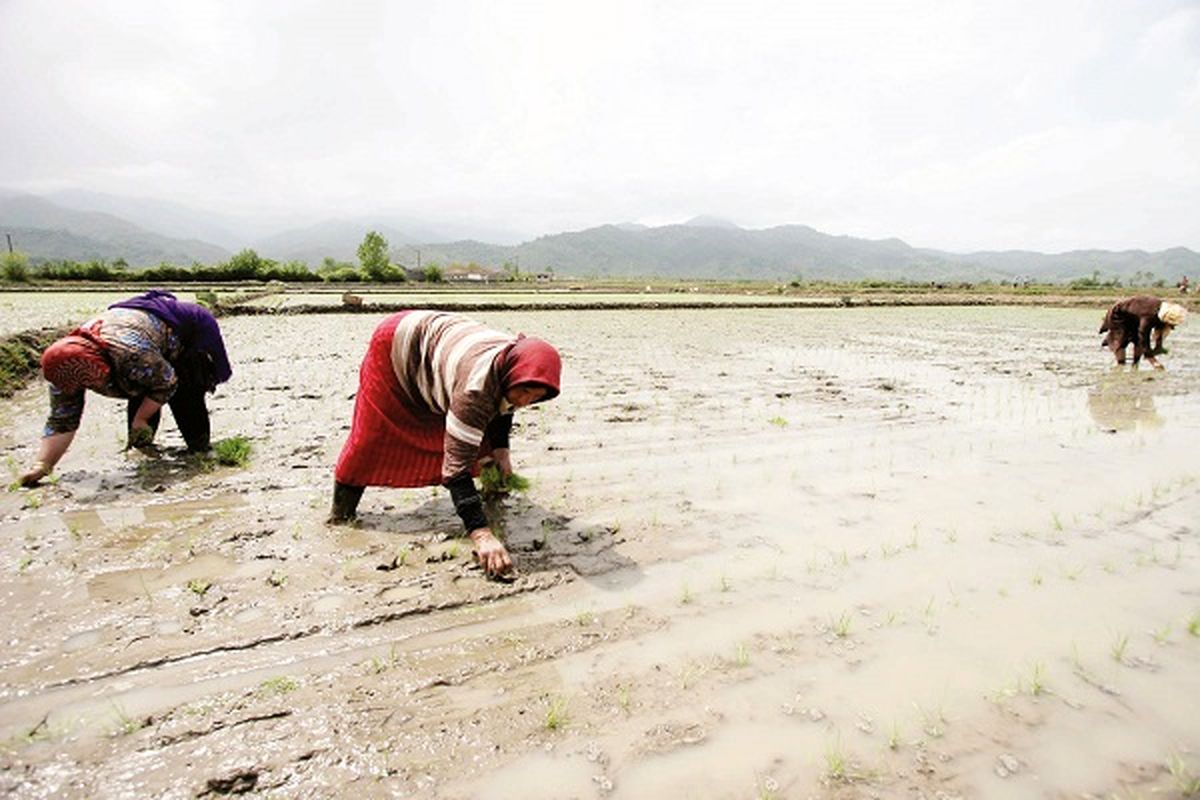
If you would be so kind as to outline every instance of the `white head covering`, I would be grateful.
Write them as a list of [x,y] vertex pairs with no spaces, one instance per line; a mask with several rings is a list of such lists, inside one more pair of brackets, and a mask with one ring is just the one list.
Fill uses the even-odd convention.
[[1183,324],[1187,316],[1187,309],[1182,305],[1168,301],[1164,301],[1160,306],[1158,313],[1159,319],[1167,325],[1176,326]]

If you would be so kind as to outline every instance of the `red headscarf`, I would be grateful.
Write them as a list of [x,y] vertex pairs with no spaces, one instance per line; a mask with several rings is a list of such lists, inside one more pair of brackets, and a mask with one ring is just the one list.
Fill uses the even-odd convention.
[[42,371],[47,380],[65,393],[73,394],[86,388],[102,387],[108,380],[110,369],[99,344],[83,336],[72,334],[57,341],[45,350],[41,359]]
[[546,394],[539,402],[557,397],[560,389],[561,361],[558,351],[542,339],[522,336],[501,355],[499,375],[503,392],[518,385],[536,385],[546,389]]

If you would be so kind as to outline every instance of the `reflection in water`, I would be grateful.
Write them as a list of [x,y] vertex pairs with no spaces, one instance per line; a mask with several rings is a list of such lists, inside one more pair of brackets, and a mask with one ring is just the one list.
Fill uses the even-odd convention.
[[1154,398],[1159,382],[1154,374],[1143,374],[1116,366],[1101,375],[1096,385],[1088,391],[1088,411],[1100,427],[1110,430],[1134,430],[1161,427],[1165,421],[1155,409]]

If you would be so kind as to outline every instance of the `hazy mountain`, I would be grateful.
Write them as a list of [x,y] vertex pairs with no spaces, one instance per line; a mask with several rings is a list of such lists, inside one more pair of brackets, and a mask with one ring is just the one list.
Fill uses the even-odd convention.
[[14,246],[36,259],[69,259],[80,260],[124,258],[131,266],[155,265],[165,261],[188,265],[194,261],[213,262],[228,258],[229,252],[222,248],[200,240],[174,238],[154,233],[111,214],[71,210],[34,196],[17,194],[0,197],[0,232],[13,234]]
[[1200,275],[1200,255],[1183,247],[1151,254],[1143,251],[1078,251],[1052,255],[1028,252],[976,253],[965,255],[913,247],[896,238],[872,240],[826,234],[804,225],[789,225],[760,230],[686,224],[649,228],[626,225],[607,225],[581,231],[542,237],[515,247],[495,247],[471,241],[425,247],[425,260],[473,261],[492,268],[514,259],[525,272],[552,269],[559,275],[628,277],[660,276],[664,277],[859,280],[961,281],[1010,280],[1019,276],[1058,281],[1088,276],[1097,270],[1101,277],[1126,280],[1140,271],[1174,283],[1182,274]]
[[[121,214],[65,208],[46,199],[0,190],[0,233],[15,233],[15,245],[35,259],[124,259],[135,267],[160,263],[218,262],[249,244],[262,256],[282,261],[301,260],[315,267],[327,256],[354,263],[359,245],[368,230],[377,230],[388,240],[393,261],[412,267],[420,262],[473,263],[495,269],[514,261],[525,272],[553,271],[564,276],[755,279],[902,280],[921,282],[1008,280],[1019,277],[1059,282],[1098,273],[1100,277],[1127,280],[1138,272],[1174,283],[1182,274],[1200,277],[1200,254],[1182,247],[1158,252],[1085,250],[1054,254],[1014,251],[957,254],[913,247],[896,238],[876,240],[826,234],[804,225],[788,225],[759,230],[745,229],[718,217],[698,216],[682,224],[650,227],[630,222],[544,236],[517,244],[490,244],[471,234],[472,223],[441,225],[399,215],[379,215],[323,221],[239,243],[251,228],[228,217],[170,203],[81,192],[59,194],[64,202],[123,211],[139,222],[135,225]],[[190,237],[170,237],[162,231],[188,232],[203,230],[233,246],[221,247]]]
[[198,239],[216,244],[231,252],[242,249],[247,243],[277,228],[279,224],[253,222],[239,216],[215,213],[177,203],[149,198],[119,196],[81,190],[62,190],[42,196],[60,207],[82,211],[103,213],[129,220],[136,220],[138,225],[154,233],[174,238]]
[[1103,277],[1119,277],[1125,279],[1139,272],[1148,272],[1173,284],[1184,274],[1195,277],[1200,270],[1200,255],[1190,249],[1178,247],[1156,252],[1137,250],[1116,251],[1094,250],[1079,250],[1056,254],[1046,254],[1024,251],[982,252],[957,256],[964,262],[999,270],[1011,274],[1035,276],[1042,279],[1054,281],[1069,280],[1097,272]]
[[[342,261],[356,261],[358,248],[367,232],[373,230],[384,236],[392,252],[393,260],[399,263],[416,262],[415,245],[449,243],[485,238],[489,229],[458,223],[438,223],[397,215],[375,215],[322,221],[316,224],[289,229],[257,240],[250,244],[260,255],[279,260],[300,260],[316,266],[329,256]],[[512,238],[512,232],[490,231],[501,241]]]
[[392,250],[424,239],[420,231],[415,236],[377,220],[329,220],[305,227],[284,231],[253,242],[250,246],[262,256],[281,261],[299,260],[314,266],[319,265],[327,256],[343,261],[357,262],[357,249],[368,231],[373,230],[383,235]]

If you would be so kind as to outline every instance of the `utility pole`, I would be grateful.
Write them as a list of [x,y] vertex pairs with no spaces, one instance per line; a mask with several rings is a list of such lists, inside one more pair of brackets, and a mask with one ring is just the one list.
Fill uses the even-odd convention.
[[9,254],[13,253],[12,233],[6,233],[7,245]]
[[421,252],[419,248],[413,248],[416,250],[417,266],[417,270],[420,271],[421,269]]

